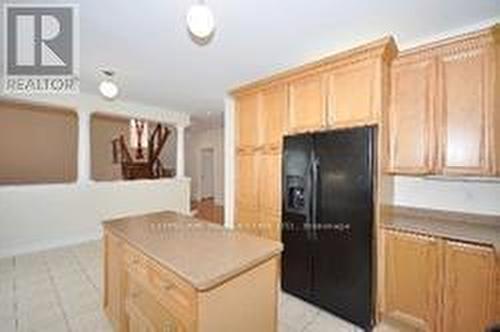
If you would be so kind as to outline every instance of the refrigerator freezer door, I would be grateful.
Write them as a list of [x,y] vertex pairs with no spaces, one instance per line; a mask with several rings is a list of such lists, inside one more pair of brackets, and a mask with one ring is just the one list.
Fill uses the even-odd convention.
[[282,255],[282,289],[307,300],[312,300],[312,257],[310,237],[311,233],[307,227],[310,222],[311,214],[311,154],[313,150],[313,139],[311,135],[300,135],[291,137],[286,137],[284,142],[283,165],[283,202],[282,239],[284,246],[284,251]]
[[317,215],[314,248],[314,272],[313,287],[315,291],[315,303],[339,316],[364,328],[369,328],[372,322],[372,238],[373,216],[373,146],[374,128],[357,128],[315,135],[315,151],[318,161]]

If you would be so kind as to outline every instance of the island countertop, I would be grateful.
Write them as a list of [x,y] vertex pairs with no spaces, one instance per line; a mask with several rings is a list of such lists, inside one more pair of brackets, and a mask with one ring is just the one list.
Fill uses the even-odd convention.
[[161,212],[137,216],[126,217],[103,222],[104,229],[112,233],[138,249],[155,261],[171,270],[199,291],[208,290],[219,285],[237,275],[256,266],[281,253],[283,245],[279,242],[257,237],[229,229],[185,215],[169,211]]

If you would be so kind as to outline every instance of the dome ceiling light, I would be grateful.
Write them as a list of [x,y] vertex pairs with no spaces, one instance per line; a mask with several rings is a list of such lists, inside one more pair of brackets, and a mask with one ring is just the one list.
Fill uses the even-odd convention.
[[201,39],[205,39],[209,37],[213,32],[215,28],[215,20],[211,9],[207,6],[203,0],[191,6],[188,11],[186,19],[187,19],[187,25],[190,32],[196,37]]
[[118,96],[119,90],[119,89],[116,83],[113,78],[115,74],[114,71],[110,70],[103,70],[101,71],[105,78],[99,85],[99,90],[103,97],[109,100],[113,100]]

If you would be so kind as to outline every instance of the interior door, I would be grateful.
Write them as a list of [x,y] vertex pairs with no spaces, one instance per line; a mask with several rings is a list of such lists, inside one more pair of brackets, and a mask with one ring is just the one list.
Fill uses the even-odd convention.
[[211,149],[201,149],[201,160],[202,160],[201,164],[202,168],[201,173],[201,199],[209,198],[213,198],[214,196],[214,150],[210,148]]
[[284,251],[282,255],[282,287],[285,291],[310,301],[312,297],[312,258],[310,248],[310,233],[307,228],[310,222],[311,170],[312,135],[299,135],[284,138],[283,167],[283,195],[282,239],[284,246]]
[[364,127],[319,134],[315,135],[315,153],[318,161],[317,178],[317,207],[314,240],[314,276],[313,285],[315,292],[315,301],[318,305],[359,326],[366,328],[370,327],[372,322],[372,238],[373,216],[373,186],[372,181],[374,145],[374,128]]

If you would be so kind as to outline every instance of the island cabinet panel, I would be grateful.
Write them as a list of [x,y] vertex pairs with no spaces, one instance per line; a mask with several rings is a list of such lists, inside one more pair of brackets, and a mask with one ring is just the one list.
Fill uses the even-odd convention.
[[438,121],[438,133],[440,151],[438,163],[439,171],[445,174],[490,175],[488,131],[487,126],[491,124],[488,115],[492,110],[488,108],[490,95],[488,91],[490,84],[488,71],[493,68],[489,62],[491,58],[487,48],[479,48],[441,56],[438,67],[439,75],[440,115]]
[[455,331],[460,332],[481,331],[485,331],[486,327],[494,322],[494,299],[495,289],[494,285],[495,257],[493,251],[489,248],[454,242],[447,242],[446,246],[445,269],[444,318],[443,331]]
[[109,234],[105,234],[104,239],[104,281],[105,287],[103,306],[115,330],[119,331],[124,326],[123,315],[124,310],[123,301],[123,290],[124,286],[123,273],[123,265],[122,254],[123,244],[121,240]]
[[323,129],[326,125],[326,79],[325,74],[320,73],[318,74],[310,74],[306,76],[298,78],[290,82],[289,87],[288,131],[290,133],[295,133]]
[[281,150],[283,134],[286,121],[287,104],[288,92],[284,84],[273,86],[263,90],[261,96],[261,119],[259,123],[263,128],[262,137],[263,146],[265,151],[272,150]]
[[237,149],[241,150],[250,151],[256,148],[261,142],[260,114],[260,93],[252,93],[240,97],[236,99],[236,143]]
[[394,232],[385,232],[385,239],[386,251],[385,274],[386,278],[385,283],[386,295],[384,312],[389,318],[396,319],[426,331],[436,331],[438,327],[437,313],[439,304],[440,276],[439,243],[435,238]]
[[[278,263],[280,246],[276,243],[229,232],[221,228],[206,225],[198,220],[168,212],[137,218],[133,217],[112,221],[105,226],[105,268],[106,272],[104,298],[106,313],[112,322],[114,330],[118,332],[195,332],[248,331],[277,332],[278,286]],[[195,259],[191,251],[202,250],[201,267],[189,267],[191,273],[186,272],[186,262]],[[180,250],[181,258],[175,258],[171,252],[187,241],[187,247]],[[201,231],[208,232],[200,237],[190,233]],[[246,251],[238,254],[228,252],[230,249]],[[170,228],[160,227],[167,224],[177,226]],[[273,250],[255,255],[260,250]],[[169,254],[165,254],[165,247],[170,247]],[[209,248],[220,251],[216,255]],[[181,242],[166,244],[167,241]],[[140,248],[150,248],[143,252]],[[219,271],[213,275],[213,269]],[[235,263],[239,260],[237,269]]]
[[435,58],[419,59],[411,58],[393,62],[391,76],[391,105],[388,117],[389,143],[389,157],[388,172],[400,174],[428,174],[432,172],[436,155],[433,132],[436,96],[436,78],[437,62]]
[[221,332],[225,331],[244,332],[278,332],[277,322],[278,318],[277,311],[278,291],[276,286],[278,281],[278,259],[271,259],[255,268],[210,292],[201,293],[199,297],[199,332]]
[[371,60],[357,62],[353,64],[338,68],[329,74],[328,87],[328,125],[332,127],[340,127],[372,124],[377,122],[379,108],[375,107],[378,100],[376,88],[380,83],[376,81],[377,61]]

